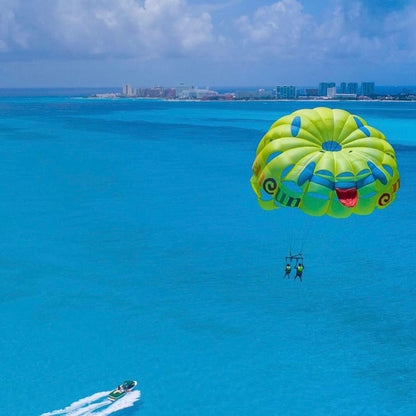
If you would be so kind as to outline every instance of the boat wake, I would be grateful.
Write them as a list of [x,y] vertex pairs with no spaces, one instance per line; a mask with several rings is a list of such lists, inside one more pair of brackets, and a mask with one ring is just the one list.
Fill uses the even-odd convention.
[[106,416],[126,408],[131,407],[140,399],[140,393],[139,389],[134,391],[130,392],[123,397],[114,402],[110,401],[107,397],[110,391],[97,393],[74,402],[70,405],[62,409],[55,410],[44,413],[40,416]]

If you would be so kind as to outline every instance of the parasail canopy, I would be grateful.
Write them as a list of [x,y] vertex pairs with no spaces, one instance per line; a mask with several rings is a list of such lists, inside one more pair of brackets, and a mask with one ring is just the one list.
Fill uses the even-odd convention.
[[261,207],[267,210],[283,207],[298,208],[310,215],[318,216],[327,215],[338,218],[344,218],[354,214],[366,215],[372,213],[375,208],[385,208],[394,200],[400,185],[400,179],[394,150],[380,131],[368,125],[363,118],[340,109],[319,107],[312,109],[301,109],[279,119],[273,124],[259,143],[252,169],[253,173],[251,183]]

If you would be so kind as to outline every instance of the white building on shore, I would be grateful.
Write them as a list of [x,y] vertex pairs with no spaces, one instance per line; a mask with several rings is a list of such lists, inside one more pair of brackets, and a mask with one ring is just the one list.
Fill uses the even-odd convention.
[[208,87],[202,89],[195,86],[187,86],[181,83],[176,89],[176,98],[181,99],[201,99],[209,97],[214,97],[220,94],[216,91],[212,90]]
[[122,95],[126,97],[130,97],[135,96],[135,93],[131,85],[125,84],[122,88]]

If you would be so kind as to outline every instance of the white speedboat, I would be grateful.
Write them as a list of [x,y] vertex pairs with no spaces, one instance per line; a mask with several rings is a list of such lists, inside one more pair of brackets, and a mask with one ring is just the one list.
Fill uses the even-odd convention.
[[109,393],[108,398],[109,400],[114,401],[115,401],[122,397],[127,393],[133,390],[137,385],[137,381],[131,380],[126,380],[115,389],[111,392]]

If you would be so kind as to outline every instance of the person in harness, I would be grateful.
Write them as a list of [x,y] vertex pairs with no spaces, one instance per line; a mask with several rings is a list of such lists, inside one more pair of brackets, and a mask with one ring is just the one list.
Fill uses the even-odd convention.
[[296,274],[294,278],[295,280],[298,276],[301,282],[302,280],[302,276],[304,268],[304,267],[303,263],[298,263],[296,267]]
[[285,267],[285,273],[284,278],[288,277],[290,280],[290,275],[292,268],[290,264],[288,262]]

